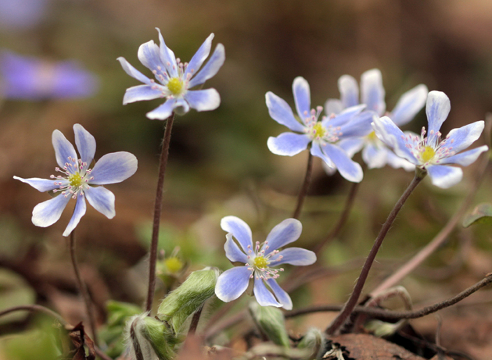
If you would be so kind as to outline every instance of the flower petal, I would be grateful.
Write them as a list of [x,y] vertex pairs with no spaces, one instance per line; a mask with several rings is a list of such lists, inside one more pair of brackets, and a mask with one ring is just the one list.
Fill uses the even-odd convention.
[[128,88],[125,93],[123,100],[123,105],[124,105],[138,101],[145,101],[163,97],[163,93],[162,86],[155,84],[151,85],[140,85]]
[[97,161],[91,173],[91,179],[88,184],[95,185],[101,185],[121,182],[133,175],[136,171],[138,166],[138,162],[135,156],[131,153],[122,151],[123,152],[117,152],[106,154]]
[[220,95],[216,90],[212,88],[213,89],[199,90],[194,91],[190,90],[185,94],[184,99],[188,102],[190,107],[198,111],[208,111],[216,109],[220,104]]
[[327,144],[321,148],[335,165],[342,176],[349,181],[354,182],[360,182],[363,177],[363,172],[361,166],[356,162],[350,159],[350,158],[342,149],[337,146],[331,144]]
[[350,121],[366,107],[363,103],[362,105],[358,105],[351,107],[345,109],[334,117],[326,117],[322,122],[323,126],[327,127],[329,126],[336,127],[344,125]]
[[291,218],[283,221],[279,224],[274,227],[270,232],[267,237],[264,246],[268,246],[268,249],[266,249],[265,255],[271,254],[269,253],[297,240],[300,236],[302,231],[302,225],[300,221],[296,219]]
[[197,51],[189,62],[184,75],[185,79],[188,73],[191,73],[193,75],[198,72],[203,63],[208,56],[210,52],[211,48],[212,40],[214,38],[214,34],[212,32],[207,38]]
[[150,112],[149,112],[145,115],[150,119],[167,120],[171,115],[173,111],[176,104],[177,100],[176,98],[170,98],[172,99],[167,99],[166,102]]
[[418,112],[422,109],[426,102],[428,91],[428,89],[425,85],[421,84],[408,91],[401,96],[394,109],[389,116],[393,121],[396,125],[401,126],[407,123],[413,119]]
[[74,212],[70,220],[68,225],[63,234],[65,237],[69,236],[72,231],[73,231],[80,221],[81,218],[85,215],[86,211],[86,205],[85,198],[83,194],[79,194],[77,198],[76,204],[75,207]]
[[381,146],[376,146],[372,143],[368,143],[364,148],[362,152],[362,157],[364,161],[368,166],[369,169],[377,168],[381,168],[385,166],[387,162],[387,152],[389,151],[385,146],[385,145],[381,143]]
[[327,115],[327,116],[331,116],[333,114],[339,114],[344,108],[344,107],[341,101],[337,99],[328,99],[325,103],[324,108]]
[[382,83],[382,77],[381,73],[379,69],[373,69],[367,71],[362,74],[361,79],[361,102],[367,105],[367,109],[376,112],[380,116],[385,112],[386,106],[384,98],[385,98],[385,90]]
[[177,77],[178,75],[177,65],[175,55],[173,51],[167,47],[165,43],[159,28],[156,28],[157,32],[158,30],[160,45],[160,57],[161,61],[168,73],[172,77]]
[[306,149],[308,145],[311,141],[307,135],[303,134],[297,134],[289,132],[284,133],[276,137],[269,137],[267,144],[270,151],[276,155],[291,156],[295,155]]
[[117,59],[120,63],[123,69],[127,74],[145,84],[150,85],[151,83],[150,79],[144,75],[139,71],[133,67],[130,63],[128,63],[126,59],[122,57],[117,58]]
[[78,151],[80,155],[80,159],[87,164],[84,168],[86,169],[91,163],[94,158],[95,153],[96,149],[96,142],[94,137],[83,127],[79,124],[75,124],[73,127],[75,135],[75,141]]
[[179,115],[183,115],[188,112],[190,108],[188,103],[187,102],[187,101],[182,98],[177,98],[175,104],[173,105],[173,109],[175,113]]
[[390,118],[385,116],[380,118],[375,117],[373,120],[373,128],[378,138],[382,141],[393,150],[395,154],[409,161],[414,164],[419,164],[418,160],[415,157],[409,148],[407,148],[405,140],[407,137],[393,122]]
[[479,138],[483,131],[484,127],[484,121],[478,121],[467,125],[450,131],[446,139],[446,147],[450,147],[453,152],[457,153],[467,148],[474,142]]
[[426,112],[428,120],[428,143],[435,143],[437,139],[437,133],[440,129],[442,124],[446,119],[450,111],[450,103],[449,99],[445,93],[438,91],[431,91],[428,95],[426,105]]
[[238,298],[248,287],[252,270],[248,270],[248,266],[239,266],[228,270],[223,273],[218,277],[215,289],[215,293],[217,297],[221,300],[225,302],[229,302]]
[[[54,130],[52,136],[52,142],[55,152],[57,164],[61,167],[59,168],[63,168],[67,162],[73,163],[69,159],[69,157],[76,160],[77,159],[77,155],[74,147],[59,130]],[[70,171],[70,168],[67,169]]]
[[54,198],[40,203],[34,207],[32,215],[32,221],[34,225],[41,227],[46,227],[51,225],[58,221],[61,215],[67,204],[71,198],[70,195],[66,197],[60,194]]
[[248,262],[248,259],[246,254],[242,251],[240,249],[236,243],[232,238],[232,233],[228,233],[227,235],[226,233],[226,242],[224,246],[224,249],[226,253],[226,257],[232,262],[241,262],[245,264],[249,263]]
[[392,152],[392,151],[388,149],[387,154],[387,163],[392,167],[396,169],[398,168],[402,168],[406,171],[414,171],[415,169],[415,165],[403,158],[399,157]]
[[296,108],[299,116],[303,122],[305,122],[305,118],[309,117],[310,113],[310,88],[308,82],[302,77],[295,77],[293,84],[293,91]]
[[302,248],[292,247],[281,251],[277,254],[273,256],[270,262],[270,266],[275,266],[283,264],[289,264],[299,266],[305,266],[313,264],[317,259],[316,254],[313,252]]
[[237,217],[233,216],[227,216],[222,218],[220,224],[222,229],[227,232],[232,234],[240,244],[244,252],[247,253],[251,249],[253,245],[252,238],[252,233],[250,228],[244,221]]
[[153,40],[151,40],[139,46],[138,53],[138,57],[141,63],[152,71],[157,71],[157,73],[161,73],[162,70],[158,69],[165,67],[161,60],[160,55],[159,47],[155,44]]
[[191,80],[189,84],[189,88],[202,84],[209,79],[216,75],[219,70],[223,64],[225,60],[225,50],[223,44],[218,44],[216,47],[214,52],[208,61],[205,65]]
[[54,185],[56,184],[54,183],[59,181],[54,179],[50,180],[49,179],[33,178],[26,179],[15,176],[13,178],[22,182],[26,183],[30,185],[34,188],[41,192],[51,191],[60,187],[59,185]]
[[340,126],[340,131],[341,135],[338,136],[341,138],[358,137],[365,136],[372,132],[372,128],[371,124],[373,120],[374,112],[372,111],[364,111],[359,114],[354,116],[350,121],[345,124]]
[[428,165],[426,168],[429,175],[431,179],[433,184],[441,188],[448,188],[455,185],[461,181],[463,174],[462,170],[458,167],[454,167],[441,165]]
[[112,219],[115,215],[115,207],[114,205],[115,201],[115,197],[113,193],[105,188],[101,186],[97,187],[90,187],[84,191],[84,192],[89,203],[98,211],[104,215],[109,219]]
[[316,142],[313,142],[310,150],[312,155],[321,158],[329,168],[336,168],[336,167],[332,160],[328,157],[326,155],[322,150],[320,144]]
[[268,285],[269,285],[273,292],[276,298],[283,308],[287,310],[292,310],[293,304],[292,306],[292,301],[290,297],[287,292],[283,290],[273,278],[269,278],[271,279],[266,280]]
[[471,164],[476,161],[479,156],[482,152],[488,151],[488,146],[485,145],[480,147],[467,151],[460,153],[456,155],[445,158],[440,161],[440,164],[456,164],[464,166],[467,166]]
[[348,75],[344,75],[339,78],[338,82],[338,86],[341,97],[341,101],[344,109],[345,108],[351,107],[359,104],[359,88],[356,80],[352,76]]
[[278,302],[277,301],[273,295],[267,288],[264,283],[262,279],[258,278],[254,278],[254,294],[256,298],[256,299],[261,306],[266,306],[283,307],[281,306],[283,305]]
[[348,138],[340,140],[337,145],[345,151],[350,158],[351,158],[364,147],[364,138],[362,137],[354,137],[352,138]]
[[265,96],[266,100],[266,104],[269,110],[269,114],[271,118],[278,122],[278,123],[287,127],[292,131],[303,132],[305,127],[295,119],[294,115],[290,107],[286,101],[271,92],[267,92]]

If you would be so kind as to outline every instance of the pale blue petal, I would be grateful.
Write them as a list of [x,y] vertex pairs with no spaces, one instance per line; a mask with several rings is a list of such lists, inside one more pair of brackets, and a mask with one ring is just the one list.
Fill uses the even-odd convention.
[[239,266],[228,270],[223,273],[218,277],[215,289],[215,293],[217,297],[221,300],[225,302],[229,302],[234,300],[238,298],[247,289],[252,271],[248,269],[248,266]]
[[427,165],[426,169],[431,179],[433,184],[441,188],[448,188],[455,185],[461,181],[463,174],[462,170],[458,167],[454,167],[441,165]]
[[115,215],[115,197],[113,193],[105,188],[101,186],[97,187],[91,187],[87,188],[84,192],[88,202],[98,211],[104,215],[109,219],[112,219]]
[[340,140],[341,141],[336,144],[345,151],[350,158],[351,158],[364,147],[364,138],[360,137],[360,138],[355,137],[353,138],[348,138]]
[[331,176],[335,174],[337,170],[334,164],[333,163],[333,167],[328,166],[326,162],[324,161],[322,161],[322,167],[328,176]]
[[286,101],[271,92],[267,92],[265,96],[266,100],[266,104],[269,110],[269,113],[272,118],[280,124],[285,126],[291,130],[299,132],[304,132],[305,126],[298,122],[295,118],[291,108]]
[[246,264],[248,263],[248,259],[246,254],[242,251],[240,249],[236,243],[232,238],[232,233],[228,233],[226,236],[226,242],[224,246],[225,254],[226,252],[226,257],[232,262],[240,262]]
[[220,96],[218,92],[214,89],[207,89],[205,90],[194,90],[196,91],[189,90],[184,96],[184,98],[188,103],[190,107],[198,111],[208,111],[216,109],[220,104]]
[[343,105],[343,108],[351,107],[359,104],[359,90],[357,82],[352,76],[348,75],[344,75],[339,78],[338,82],[338,86],[341,96],[341,101]]
[[405,159],[397,156],[392,151],[388,149],[387,152],[387,163],[392,167],[396,169],[401,168],[402,168],[406,171],[414,171],[416,166]]
[[167,120],[171,115],[174,109],[175,104],[176,106],[177,99],[173,98],[169,99],[167,99],[166,102],[150,112],[149,112],[145,115],[150,119],[155,120],[153,119],[162,120]]
[[273,256],[269,265],[270,266],[277,266],[283,264],[289,264],[299,266],[305,266],[313,264],[317,258],[315,253],[311,251],[302,248],[292,247],[281,251],[277,254]]
[[212,40],[214,38],[214,34],[212,32],[207,38],[197,51],[189,62],[188,66],[186,69],[184,76],[186,77],[187,74],[190,73],[193,75],[198,71],[205,60],[208,56],[210,52],[211,48]]
[[120,63],[123,69],[127,74],[143,83],[150,85],[151,83],[150,79],[144,75],[139,71],[132,66],[131,64],[127,62],[125,58],[121,57],[117,58],[117,59]]
[[385,100],[385,91],[382,82],[382,77],[381,73],[379,69],[374,69],[366,71],[362,74],[361,79],[361,102],[367,105],[367,109],[376,112],[380,116],[384,114],[386,107]]
[[350,158],[342,149],[337,146],[331,144],[327,144],[321,148],[324,152],[333,162],[342,176],[349,181],[354,182],[360,182],[363,177],[363,172],[361,166],[356,162],[350,159]]
[[322,122],[323,126],[327,127],[330,126],[336,127],[341,126],[349,122],[365,108],[364,104],[358,105],[345,109],[334,117],[326,117]]
[[399,156],[409,161],[414,164],[419,164],[418,160],[415,157],[409,148],[406,147],[407,142],[404,140],[408,137],[392,122],[393,121],[389,118],[385,116],[380,118],[374,118],[373,124],[373,128],[375,132],[379,139],[392,149]]
[[365,136],[372,132],[372,128],[371,124],[374,116],[374,112],[370,111],[366,111],[354,116],[350,121],[345,124],[340,126],[339,132],[341,133],[340,138],[359,137]]
[[377,168],[381,168],[385,166],[387,162],[387,154],[388,150],[381,142],[381,146],[376,146],[372,143],[368,143],[364,148],[362,152],[362,157],[365,163],[367,164],[369,169]]
[[173,51],[167,47],[165,43],[159,28],[156,28],[157,32],[158,30],[160,45],[160,58],[168,73],[171,77],[177,77],[178,75],[177,65],[175,56]]
[[85,215],[86,211],[86,204],[85,199],[83,194],[79,194],[77,198],[76,205],[74,211],[74,212],[70,220],[68,225],[63,234],[65,237],[69,236],[72,231],[73,231],[80,221],[81,218]]
[[302,121],[305,122],[305,118],[309,117],[311,108],[310,106],[311,102],[310,95],[310,88],[308,82],[302,77],[296,77],[293,82],[293,87],[292,85],[294,97],[297,112]]
[[[74,147],[59,130],[54,130],[52,136],[52,142],[55,152],[56,160],[61,169],[64,167],[66,163],[74,163],[68,160],[70,156],[73,159],[77,160],[77,155]],[[73,173],[73,171],[70,171],[71,168],[66,169]]]
[[[50,179],[32,178],[26,179],[15,176],[13,178],[22,182],[26,183],[30,185],[34,188],[41,192],[51,191],[60,187],[59,185],[55,185],[55,179],[49,180]],[[60,180],[56,180],[57,183]]]
[[479,138],[483,131],[484,127],[484,121],[478,121],[467,125],[450,131],[446,139],[446,147],[451,147],[450,151],[451,150],[457,153],[467,148],[474,142]]
[[[283,221],[279,224],[274,227],[270,232],[267,237],[263,249],[266,249],[265,254],[268,255],[269,253],[297,240],[300,236],[302,231],[302,225],[300,221],[296,219],[291,218]],[[264,247],[268,245],[268,248]]]
[[306,149],[308,144],[311,140],[307,135],[303,134],[297,134],[289,132],[284,133],[276,137],[270,137],[267,142],[267,145],[270,151],[276,155],[291,156],[295,155]]
[[202,84],[209,79],[216,75],[219,70],[223,64],[225,60],[225,50],[223,44],[218,44],[214,52],[208,61],[204,66],[191,80],[189,84],[189,88]]
[[329,168],[336,168],[335,164],[331,160],[330,158],[326,156],[326,155],[322,150],[318,142],[313,142],[310,150],[312,155],[320,158],[324,161]]
[[121,182],[133,175],[136,171],[138,166],[138,162],[135,156],[128,152],[113,152],[105,155],[98,160],[92,170],[89,184],[94,185],[101,185]]
[[184,98],[177,98],[175,104],[174,102],[173,108],[174,112],[179,115],[183,115],[188,112],[190,108],[188,103],[187,102]]
[[277,301],[273,295],[267,288],[264,283],[262,279],[256,278],[254,280],[254,294],[256,298],[256,299],[261,306],[267,306],[282,307],[282,304],[281,304]]
[[41,227],[46,227],[51,225],[58,221],[61,215],[67,204],[71,198],[70,195],[66,197],[60,194],[54,198],[43,202],[35,206],[33,210],[32,221],[34,225]]
[[333,114],[338,114],[342,112],[344,108],[342,103],[340,100],[336,99],[328,99],[325,103],[324,107],[326,115],[329,116]]
[[422,109],[425,104],[428,92],[427,86],[421,84],[403,94],[400,98],[394,109],[389,116],[393,121],[396,125],[401,126],[407,123],[413,119],[418,112]]
[[437,133],[440,129],[442,124],[446,119],[450,111],[450,102],[448,98],[445,93],[438,91],[431,91],[428,95],[426,105],[426,112],[428,120],[428,128],[427,132],[428,142],[432,144],[436,142],[437,137]]
[[233,216],[227,216],[222,218],[220,224],[222,229],[227,232],[232,233],[241,246],[244,252],[248,254],[248,250],[251,250],[253,246],[252,237],[252,233],[250,227],[242,220],[237,217]]
[[123,105],[124,105],[138,101],[142,101],[151,100],[158,98],[164,97],[163,91],[161,86],[156,84],[151,85],[140,85],[128,88],[125,93],[123,100]]
[[94,137],[83,127],[79,124],[75,124],[73,127],[75,135],[75,141],[78,151],[80,155],[80,159],[87,164],[84,168],[86,169],[91,163],[94,158],[95,153],[96,149],[96,142]]
[[273,292],[276,298],[283,308],[287,310],[292,310],[293,304],[292,306],[292,301],[290,297],[287,292],[282,289],[274,279],[271,278],[267,280],[267,284],[269,285]]
[[138,50],[138,57],[141,63],[152,71],[156,71],[160,74],[163,69],[164,65],[161,60],[159,52],[159,47],[155,44],[153,40],[148,41],[148,42],[141,45]]
[[467,166],[475,162],[482,152],[488,151],[488,146],[485,145],[480,147],[454,155],[443,159],[438,163],[443,164],[456,164],[464,166]]

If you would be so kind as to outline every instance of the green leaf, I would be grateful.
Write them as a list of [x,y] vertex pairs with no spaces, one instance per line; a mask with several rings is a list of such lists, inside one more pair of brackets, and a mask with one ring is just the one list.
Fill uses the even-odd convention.
[[463,226],[468,227],[474,224],[492,224],[492,205],[488,203],[482,203],[475,207],[471,214],[467,215],[463,221]]
[[260,331],[270,339],[274,343],[283,347],[289,348],[289,339],[285,324],[285,320],[282,311],[275,307],[267,306],[262,306],[254,301],[249,304],[249,311]]

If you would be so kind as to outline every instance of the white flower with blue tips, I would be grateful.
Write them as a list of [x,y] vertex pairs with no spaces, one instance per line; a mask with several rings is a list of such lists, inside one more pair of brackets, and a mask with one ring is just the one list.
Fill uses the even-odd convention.
[[55,169],[60,175],[51,175],[51,179],[30,178],[26,179],[14,176],[14,178],[30,185],[41,192],[51,191],[57,196],[39,204],[33,210],[32,223],[37,226],[46,227],[57,222],[70,199],[76,199],[75,209],[71,219],[62,236],[68,236],[75,228],[86,211],[86,198],[93,207],[110,219],[116,215],[114,206],[115,198],[114,194],[102,186],[97,186],[122,182],[136,172],[138,164],[136,157],[128,152],[117,152],[104,155],[95,164],[93,168],[89,168],[94,158],[96,147],[95,138],[79,124],[74,124],[75,141],[80,157],[78,157],[74,147],[59,130],[55,130],[52,135],[52,140],[58,165]]

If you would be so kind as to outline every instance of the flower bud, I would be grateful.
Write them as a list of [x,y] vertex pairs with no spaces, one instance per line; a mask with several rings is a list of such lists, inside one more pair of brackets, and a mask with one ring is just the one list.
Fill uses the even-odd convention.
[[281,346],[289,347],[289,339],[285,325],[284,317],[282,311],[275,307],[266,306],[262,306],[255,302],[251,302],[249,306],[249,310],[254,320],[260,331],[270,339],[274,343]]
[[307,359],[317,359],[321,358],[321,352],[324,351],[326,340],[325,342],[325,337],[319,329],[315,328],[310,328],[299,343],[297,347],[299,349],[307,349],[311,350],[311,352]]

